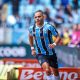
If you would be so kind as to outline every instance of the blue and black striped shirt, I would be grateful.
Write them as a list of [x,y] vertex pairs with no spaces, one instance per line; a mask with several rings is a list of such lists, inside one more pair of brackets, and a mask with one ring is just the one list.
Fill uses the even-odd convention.
[[30,35],[34,36],[34,38],[36,49],[35,47],[36,51],[37,54],[52,55],[54,53],[55,53],[54,49],[49,48],[49,44],[53,43],[52,36],[53,34],[53,36],[57,36],[58,34],[58,33],[55,28],[55,27],[51,25],[46,22],[45,21],[43,27],[39,27],[34,25],[29,28],[29,31]]

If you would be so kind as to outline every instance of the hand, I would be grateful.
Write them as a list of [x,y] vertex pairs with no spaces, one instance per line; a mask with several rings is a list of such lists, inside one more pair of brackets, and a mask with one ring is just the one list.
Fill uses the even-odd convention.
[[49,48],[54,48],[56,46],[53,44],[49,44]]
[[34,48],[32,51],[32,55],[35,56],[36,56],[36,52]]

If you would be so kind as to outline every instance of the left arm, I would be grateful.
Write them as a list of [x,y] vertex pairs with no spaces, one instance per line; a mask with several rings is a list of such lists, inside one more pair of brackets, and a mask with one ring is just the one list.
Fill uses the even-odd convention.
[[60,36],[58,35],[56,38],[55,42],[53,42],[57,44],[56,45],[58,44],[60,40]]
[[54,41],[51,45],[50,43],[49,46],[50,48],[54,48],[59,42],[60,41],[60,37],[57,31],[54,26],[50,26],[50,30],[53,36],[57,37],[56,38],[55,43]]
[[57,44],[58,46],[58,44],[60,40],[60,36],[58,36],[60,35],[56,36],[56,39],[54,43],[50,44],[49,45],[50,48],[54,48]]

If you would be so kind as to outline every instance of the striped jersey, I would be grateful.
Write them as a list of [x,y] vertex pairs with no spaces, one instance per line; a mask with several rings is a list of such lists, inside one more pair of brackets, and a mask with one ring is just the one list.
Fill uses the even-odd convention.
[[46,22],[43,23],[45,24],[41,27],[35,26],[36,25],[30,26],[29,31],[30,35],[34,37],[35,46],[36,52],[36,54],[51,55],[56,52],[54,51],[56,50],[49,48],[49,44],[53,43],[54,41],[52,39],[52,34],[54,36],[58,36],[58,32],[56,31],[55,27],[50,24]]

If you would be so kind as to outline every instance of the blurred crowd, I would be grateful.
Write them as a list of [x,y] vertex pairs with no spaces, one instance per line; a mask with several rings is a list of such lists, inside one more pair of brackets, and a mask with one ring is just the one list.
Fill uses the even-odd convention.
[[57,29],[58,30],[61,37],[61,41],[60,44],[65,45],[72,47],[79,47],[80,45],[80,0],[45,0],[47,1],[43,0],[0,0],[0,28],[2,27],[6,29],[6,28],[13,29],[13,30],[16,29],[27,29],[28,31],[29,26],[34,23],[33,17],[33,13],[37,10],[39,10],[39,9],[44,11],[45,22],[46,21],[50,22],[50,23],[55,25]]
[[67,27],[63,28],[63,29],[61,33],[60,32],[61,40],[60,44],[69,46],[70,47],[80,47],[80,24],[72,24],[74,25],[70,28],[65,28]]

